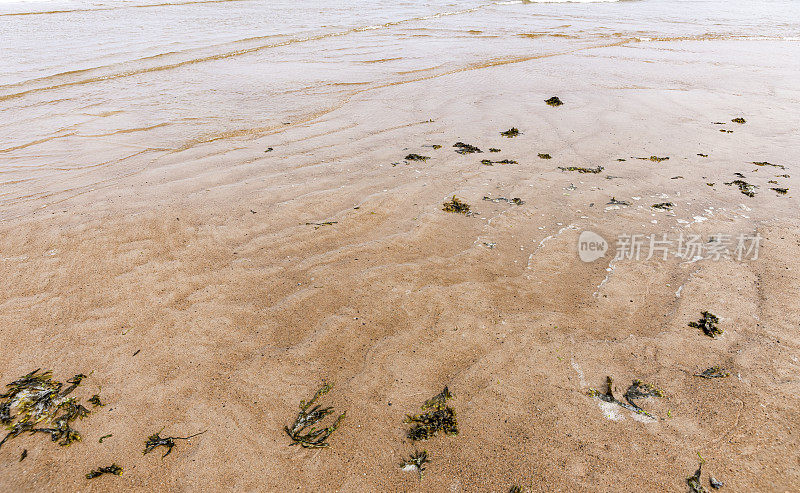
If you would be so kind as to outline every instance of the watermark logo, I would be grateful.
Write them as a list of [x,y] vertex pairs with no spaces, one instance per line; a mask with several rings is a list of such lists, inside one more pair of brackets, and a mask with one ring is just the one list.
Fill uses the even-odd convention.
[[[758,259],[760,245],[763,238],[758,234],[714,234],[704,238],[700,235],[679,233],[673,234],[625,234],[617,235],[615,246],[616,254],[614,260],[649,260],[656,257],[665,260],[670,257],[675,257],[687,262],[694,262],[702,260],[712,260],[731,259],[739,261]],[[610,245],[600,235],[591,231],[583,231],[578,238],[578,255],[583,262],[592,262],[605,256]]]
[[580,259],[584,262],[592,262],[604,256],[608,249],[608,243],[598,234],[591,231],[582,231],[579,237],[578,244],[578,252]]

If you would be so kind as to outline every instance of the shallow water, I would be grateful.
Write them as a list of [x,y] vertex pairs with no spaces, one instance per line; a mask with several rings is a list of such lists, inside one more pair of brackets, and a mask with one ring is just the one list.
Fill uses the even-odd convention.
[[[0,204],[7,214],[11,207],[121,178],[167,153],[210,141],[264,135],[317,118],[348,103],[350,98],[383,87],[511,63],[537,63],[536,59],[596,46],[698,40],[709,44],[706,49],[734,64],[752,60],[753,53],[726,53],[728,40],[750,41],[771,52],[774,64],[799,64],[791,54],[800,40],[800,2],[781,0],[707,1],[653,0],[588,3],[488,2],[484,0],[448,1],[299,1],[214,0],[177,2],[6,1],[0,3],[0,167]],[[664,62],[685,56],[664,53]],[[481,85],[483,75],[477,70],[474,81]]]

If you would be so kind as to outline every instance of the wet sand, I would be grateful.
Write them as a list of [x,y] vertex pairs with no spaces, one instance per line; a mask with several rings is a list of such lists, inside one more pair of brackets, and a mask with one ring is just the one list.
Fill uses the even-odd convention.
[[[76,424],[84,442],[62,449],[44,437],[23,435],[3,445],[0,481],[8,491],[92,490],[401,491],[506,491],[515,483],[527,491],[683,491],[702,454],[706,488],[709,473],[726,483],[724,491],[794,491],[800,487],[797,435],[800,356],[800,237],[797,214],[797,92],[781,82],[799,75],[796,68],[760,62],[759,53],[797,50],[786,43],[719,41],[711,52],[703,42],[677,40],[570,51],[529,62],[503,63],[357,92],[341,104],[305,121],[197,142],[105,179],[102,167],[70,176],[78,193],[36,194],[7,203],[0,241],[0,334],[4,342],[0,362],[4,383],[41,366],[63,381],[75,373],[94,371],[84,383],[86,396],[98,390],[108,405]],[[588,229],[611,241],[620,233],[761,233],[759,259],[683,262],[679,259],[611,262],[614,252],[591,264],[578,260],[577,237]],[[283,429],[324,379],[336,385],[324,401],[348,417],[323,451],[291,447]],[[403,418],[448,385],[461,433],[414,444],[405,437]],[[657,384],[666,397],[639,402],[660,419],[650,420],[587,396],[589,388],[602,388],[607,375],[614,376],[619,397],[634,378]],[[176,447],[170,456],[142,455],[145,438],[163,427],[173,437],[209,431]],[[687,326],[705,309],[719,315],[724,334],[714,340]],[[432,459],[422,479],[397,467],[402,458],[423,447]],[[86,481],[84,473],[113,461],[125,467],[124,475]],[[470,217],[442,212],[442,203],[456,194],[478,213]],[[737,171],[759,187],[752,199],[726,184]],[[731,370],[730,378],[707,381],[691,375],[716,364]],[[503,152],[459,155],[451,146],[460,141]],[[599,175],[559,171],[558,166],[605,167]],[[746,54],[750,69],[731,68],[732,53]],[[483,201],[484,196],[524,199],[523,205]],[[514,159],[518,164],[483,166],[480,159]],[[673,213],[652,210],[651,203],[674,202]],[[510,140],[498,134],[514,125],[524,133]],[[696,60],[685,65],[659,62],[660,56]],[[431,157],[426,162],[403,162],[409,152]],[[556,109],[542,102],[555,94],[566,103]],[[754,160],[780,163],[786,170],[751,165]],[[611,197],[632,203],[628,207],[608,208]],[[660,163],[636,159],[653,155],[671,158]],[[12,194],[26,187],[5,182]],[[789,187],[784,197],[769,188]]]

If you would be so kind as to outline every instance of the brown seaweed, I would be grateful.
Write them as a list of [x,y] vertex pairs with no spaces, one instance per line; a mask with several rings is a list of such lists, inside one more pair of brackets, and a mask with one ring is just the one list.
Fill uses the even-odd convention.
[[523,491],[521,487],[517,485],[512,485],[509,490],[508,493],[522,493],[522,491]]
[[633,400],[646,397],[663,397],[663,392],[649,384],[645,384],[639,380],[634,380],[631,386],[629,387],[624,396],[628,402],[624,402],[617,399],[613,393],[613,380],[611,376],[607,376],[606,383],[606,391],[603,393],[593,388],[589,388],[588,395],[610,403],[614,403],[625,409],[653,418],[656,418],[633,402]]
[[669,160],[669,157],[659,157],[654,155],[647,158],[651,161],[656,162],[661,162],[667,160]]
[[459,199],[454,195],[450,201],[443,203],[443,211],[447,212],[463,214],[467,215],[471,214],[469,205]]
[[663,202],[665,203],[660,203],[654,204],[650,207],[657,209],[666,210],[671,210],[674,206],[674,204],[670,202]]
[[452,146],[457,148],[455,152],[462,154],[481,153],[483,152],[478,147],[468,144],[462,142],[458,142]]
[[305,448],[324,448],[329,446],[327,439],[338,429],[347,412],[342,413],[332,424],[324,428],[316,429],[315,426],[327,416],[333,413],[333,408],[323,408],[319,405],[313,405],[317,400],[332,389],[334,385],[324,382],[310,401],[301,400],[299,406],[300,410],[292,426],[283,428],[292,441],[291,445],[300,445]]
[[737,117],[731,120],[731,122],[742,124],[745,124],[746,122],[745,118]]
[[556,95],[552,97],[545,100],[545,103],[553,107],[557,107],[562,105],[564,104]]
[[104,474],[112,474],[118,476],[122,475],[123,471],[123,468],[114,463],[110,466],[104,467],[100,467],[86,474],[85,477],[88,479],[92,479],[100,476]]
[[702,157],[708,157],[708,154],[706,154],[698,153],[697,156]]
[[98,394],[94,394],[93,396],[88,399],[88,402],[92,404],[95,407],[102,407],[106,405],[102,403]]
[[604,168],[602,166],[598,166],[595,168],[590,168],[571,166],[566,167],[559,167],[557,168],[563,171],[576,171],[580,173],[591,173],[596,174],[602,172]]
[[765,161],[761,162],[752,162],[752,164],[763,167],[765,166],[776,167],[774,168],[784,169],[785,171],[786,167],[783,165],[770,163]]
[[175,440],[188,440],[196,436],[203,434],[206,430],[184,437],[161,437],[160,434],[164,427],[160,431],[152,435],[147,439],[143,453],[145,455],[152,451],[156,448],[162,446],[167,448],[167,451],[162,455],[162,459],[171,453],[172,449],[175,445]]
[[701,311],[702,318],[696,322],[688,322],[688,327],[699,328],[708,336],[713,338],[723,333],[724,331],[718,327],[719,317],[708,311]]
[[489,148],[489,152],[495,153],[500,152],[501,152],[501,149],[497,148]]
[[425,402],[421,409],[426,413],[415,415],[407,415],[405,422],[413,425],[407,432],[407,437],[413,441],[426,440],[434,436],[440,431],[447,435],[457,435],[459,431],[458,428],[455,411],[446,402],[453,397],[446,386],[443,391]]
[[788,193],[788,188],[775,187],[771,188],[771,189],[779,194],[784,195]]
[[429,156],[425,156],[413,153],[406,155],[404,159],[408,161],[426,161],[431,158]]
[[521,132],[515,127],[513,127],[508,130],[501,132],[500,131],[500,135],[508,138],[512,138],[517,136],[521,134]]
[[426,463],[430,462],[427,450],[420,451],[416,451],[410,455],[411,456],[400,463],[400,467],[405,471],[416,470],[420,479],[422,479]]
[[708,368],[702,372],[694,375],[693,376],[699,377],[707,379],[718,378],[725,378],[730,376],[730,372],[727,370],[719,366],[713,366]]
[[26,449],[24,449],[20,457],[19,462],[21,462],[27,458],[28,454],[28,450]]
[[751,184],[741,179],[737,179],[730,182],[726,182],[723,184],[730,186],[737,186],[741,193],[751,198],[755,196],[755,188],[758,188],[757,185]]
[[618,200],[614,197],[612,197],[610,201],[606,204],[608,205],[612,205],[631,206],[630,202],[629,202],[622,200]]
[[538,157],[541,159],[551,159],[552,157],[550,154],[546,153],[538,153]]

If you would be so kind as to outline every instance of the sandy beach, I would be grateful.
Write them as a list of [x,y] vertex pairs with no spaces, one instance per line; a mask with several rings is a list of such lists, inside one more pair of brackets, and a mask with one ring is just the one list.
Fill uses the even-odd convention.
[[[712,24],[712,3],[657,0],[579,4],[410,2],[390,7],[362,2],[296,8],[280,27],[265,21],[292,4],[245,1],[172,5],[0,3],[0,26],[5,25],[0,100],[0,318],[2,386],[40,367],[62,383],[79,372],[88,375],[74,393],[92,413],[73,423],[83,440],[63,448],[42,433],[19,435],[0,446],[0,485],[4,491],[342,491],[506,492],[516,484],[524,491],[683,491],[703,456],[702,483],[715,476],[729,492],[800,491],[800,325],[799,134],[800,29],[792,2],[736,2]],[[719,235],[761,237],[758,253],[739,260],[731,248],[719,258],[667,256],[624,256],[619,237],[699,237],[706,251]],[[335,385],[321,403],[347,415],[324,449],[293,447],[284,429],[324,381]],[[460,433],[412,442],[404,419],[448,386]],[[637,400],[646,415],[590,395],[613,376],[618,399],[637,378],[659,387],[664,396]],[[170,455],[142,454],[147,438],[162,429],[165,436],[204,434],[176,444]],[[587,230],[607,240],[608,252],[590,263],[579,259],[579,236]],[[718,316],[722,335],[713,338],[690,326],[706,310]],[[422,477],[399,466],[412,452],[425,449],[431,458]],[[89,470],[117,463],[124,474],[85,479]],[[454,196],[470,205],[469,216],[441,210]],[[712,366],[723,366],[731,376],[712,380],[694,376]],[[457,142],[477,146],[482,153],[458,154]],[[92,43],[90,26],[113,26]],[[151,20],[160,17],[169,28],[157,34]],[[521,133],[511,139],[500,134],[514,126]],[[103,408],[84,403],[99,393]],[[53,48],[34,50],[47,36]],[[544,103],[556,95],[563,106]]]

